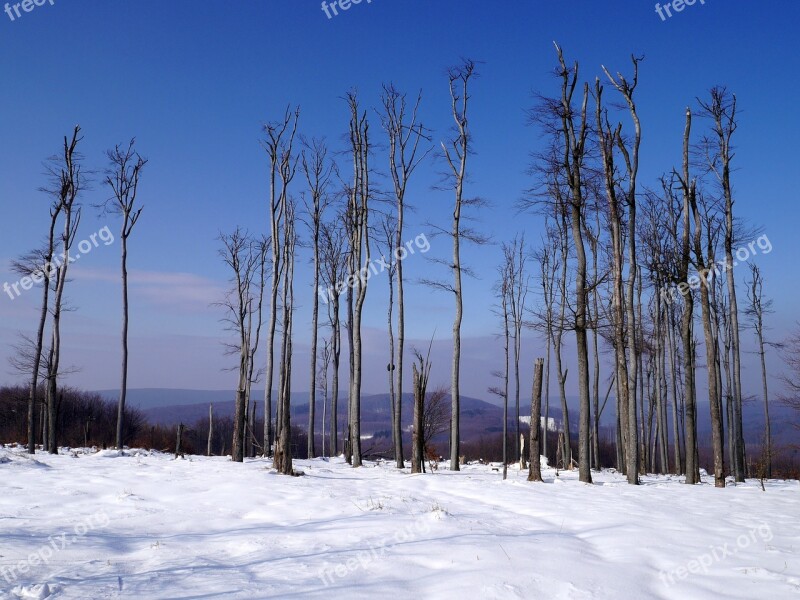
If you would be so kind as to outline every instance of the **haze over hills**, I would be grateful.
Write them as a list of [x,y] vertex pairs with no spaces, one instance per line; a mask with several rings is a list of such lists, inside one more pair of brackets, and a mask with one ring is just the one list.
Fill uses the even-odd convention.
[[[213,404],[215,417],[233,417],[234,409],[234,392],[223,390],[205,390],[142,388],[128,390],[128,405],[141,409],[151,423],[172,426],[179,423],[190,424],[207,417],[209,404]],[[461,402],[461,434],[465,441],[500,432],[502,428],[502,408],[498,404],[462,395]],[[391,416],[389,394],[362,395],[362,435],[391,436]],[[771,405],[771,422],[773,435],[777,444],[800,443],[800,432],[793,427],[790,410],[774,401]],[[763,405],[758,401],[745,402],[743,415],[747,443],[759,443],[764,429]],[[306,429],[308,421],[308,392],[292,393],[292,423]],[[710,435],[710,413],[707,402],[699,401],[698,406],[698,431],[700,435]],[[403,429],[409,429],[411,424],[413,396],[404,393],[403,404]],[[612,396],[601,418],[601,426],[613,432],[614,416]],[[577,398],[568,397],[572,431],[577,435]],[[560,426],[561,416],[558,397],[551,397],[549,414]],[[253,390],[252,397],[258,404],[258,414],[263,415],[264,390]],[[339,419],[344,426],[346,417],[346,394],[341,394],[339,404]],[[119,390],[103,390],[98,392],[107,400],[117,401]],[[522,395],[520,408],[521,416],[528,414],[530,399]],[[322,398],[319,394],[316,418],[318,428],[322,426]],[[509,405],[509,422],[513,423],[513,398]],[[273,412],[276,407],[273,393]],[[449,408],[449,397],[446,402]]]

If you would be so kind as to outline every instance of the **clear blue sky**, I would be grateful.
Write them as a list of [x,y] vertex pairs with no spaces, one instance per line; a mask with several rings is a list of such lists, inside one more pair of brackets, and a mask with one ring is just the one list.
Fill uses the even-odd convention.
[[[789,1],[705,0],[662,22],[650,2],[506,2],[391,0],[365,1],[329,20],[317,1],[54,0],[14,20],[0,12],[0,280],[13,281],[7,261],[39,243],[47,227],[47,201],[36,189],[43,184],[42,164],[76,123],[83,127],[86,168],[104,169],[103,150],[136,135],[138,148],[149,160],[140,192],[146,209],[131,240],[130,263],[133,274],[131,387],[232,388],[233,376],[223,371],[219,310],[209,306],[223,291],[227,275],[217,256],[216,234],[239,225],[262,231],[266,222],[266,159],[259,145],[262,122],[279,118],[288,104],[300,104],[302,134],[326,137],[333,150],[343,150],[348,115],[341,95],[355,86],[366,106],[376,106],[381,83],[390,81],[412,94],[424,90],[422,118],[439,142],[450,124],[445,68],[465,56],[482,61],[472,100],[475,150],[468,194],[486,197],[494,207],[480,215],[480,227],[498,243],[524,230],[531,241],[539,239],[540,217],[517,214],[514,205],[532,181],[526,174],[530,153],[540,146],[539,134],[524,124],[534,91],[555,92],[553,40],[557,40],[591,82],[604,65],[628,73],[630,53],[647,55],[640,74],[639,105],[644,127],[642,184],[648,185],[679,161],[684,109],[711,86],[722,83],[738,94],[741,111],[735,179],[739,216],[762,228],[774,245],[772,254],[756,257],[767,279],[766,292],[775,299],[772,337],[780,337],[795,320],[794,299],[798,294],[795,168],[798,83],[798,3]],[[118,386],[120,307],[117,244],[97,248],[77,266],[67,295],[76,310],[65,316],[65,362],[81,368],[68,382],[92,389]],[[464,393],[483,398],[499,361],[490,288],[500,251],[497,245],[467,250],[466,259],[482,276],[466,289]],[[447,381],[452,298],[412,285],[408,291],[408,335],[420,344],[437,331],[436,380]],[[429,233],[425,221],[447,222],[451,195],[432,190],[440,166],[431,162],[418,172],[410,201],[418,208],[407,224],[408,236]],[[383,391],[386,278],[374,278],[368,302],[368,391]],[[0,383],[19,381],[4,365],[18,331],[34,331],[38,291],[12,301],[0,297]],[[98,182],[85,196],[80,239],[107,225],[117,234],[116,218],[98,215],[91,205],[107,195]],[[306,389],[308,301],[297,314],[298,389]],[[430,273],[432,266],[420,256],[410,258],[405,270],[411,280]],[[300,291],[309,289],[309,266],[303,257],[297,284]],[[525,340],[525,360],[542,351],[532,333]],[[447,240],[436,239],[430,254],[448,254]],[[374,167],[381,169],[386,158],[378,151]],[[378,118],[373,118],[373,134],[379,138]]]

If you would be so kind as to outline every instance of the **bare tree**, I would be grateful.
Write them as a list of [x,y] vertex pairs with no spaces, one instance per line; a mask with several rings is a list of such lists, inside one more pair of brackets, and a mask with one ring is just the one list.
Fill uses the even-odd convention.
[[[706,206],[704,216],[701,212],[696,193],[691,193],[689,197],[695,224],[694,241],[695,263],[701,275],[700,295],[701,307],[701,317],[705,336],[706,358],[712,433],[715,486],[725,488],[723,426],[721,412],[721,402],[719,395],[720,387],[717,380],[716,357],[718,344],[712,321],[710,294],[711,265],[715,263],[715,244],[717,223]],[[705,231],[706,247],[701,242]]]
[[567,67],[561,49],[556,45],[559,63],[559,76],[561,80],[561,95],[558,105],[558,116],[561,122],[561,151],[567,183],[571,226],[576,258],[574,326],[577,350],[579,406],[579,478],[581,482],[592,483],[589,455],[590,401],[587,332],[587,263],[582,230],[582,222],[586,209],[584,174],[584,164],[587,152],[586,145],[589,131],[587,109],[589,92],[588,84],[584,84],[580,108],[576,110],[573,100],[578,80],[578,62],[571,68]]
[[559,261],[555,251],[555,247],[550,242],[555,240],[555,234],[549,216],[546,216],[545,227],[546,233],[542,240],[541,246],[534,257],[540,266],[540,276],[543,298],[544,310],[542,314],[537,315],[537,320],[545,335],[546,353],[544,371],[544,422],[541,454],[548,457],[547,442],[547,434],[549,427],[549,402],[550,380],[551,352],[553,345],[555,305],[555,288],[557,275],[560,269]]
[[[296,235],[296,211],[294,201],[288,197],[284,205],[282,248],[283,255],[281,260],[283,268],[281,289],[282,293],[282,331],[278,399],[278,417],[276,425],[276,444],[273,465],[278,472],[285,475],[294,475],[291,442],[291,384],[293,351],[294,281],[294,269],[297,240]],[[282,171],[282,187],[286,188],[294,172],[294,166],[286,162],[286,171]]]
[[350,124],[350,141],[353,163],[353,183],[348,191],[349,255],[349,280],[353,283],[349,288],[352,292],[353,307],[350,328],[352,356],[349,401],[349,433],[352,467],[362,467],[362,458],[360,432],[361,420],[360,412],[361,398],[363,348],[361,331],[362,315],[367,292],[370,257],[369,222],[369,203],[373,193],[371,188],[369,162],[371,150],[369,138],[369,124],[365,110],[362,114],[355,92],[347,94],[347,100],[351,115]]
[[60,212],[63,216],[63,231],[60,237],[62,252],[62,258],[55,276],[55,287],[52,311],[52,336],[47,363],[48,369],[46,393],[47,423],[46,450],[53,454],[58,454],[57,435],[57,426],[58,382],[60,363],[61,335],[61,320],[65,287],[67,282],[68,268],[73,259],[70,255],[80,220],[80,207],[75,203],[85,183],[76,146],[84,139],[79,136],[81,127],[75,126],[71,138],[64,136],[63,153],[53,159],[49,170],[53,183],[49,191],[61,208]]
[[683,143],[683,163],[682,174],[677,173],[677,169],[673,174],[679,180],[683,203],[683,221],[678,279],[684,303],[680,328],[683,347],[683,373],[685,378],[684,391],[685,413],[685,431],[686,483],[692,485],[700,482],[697,445],[696,395],[695,376],[695,347],[692,330],[694,307],[693,296],[688,285],[688,273],[690,262],[691,210],[697,191],[696,179],[690,178],[690,140],[692,120],[692,110],[687,107]]
[[209,423],[207,443],[207,457],[212,455],[213,428],[213,404],[209,404]]
[[452,226],[449,233],[439,227],[439,233],[446,233],[451,236],[453,245],[452,262],[448,265],[453,275],[453,284],[447,284],[442,282],[424,281],[429,285],[452,292],[455,302],[455,316],[452,330],[453,352],[451,375],[451,401],[450,468],[455,471],[459,471],[460,429],[460,370],[461,348],[461,327],[463,316],[463,300],[462,275],[469,272],[461,263],[461,246],[462,240],[484,243],[485,239],[462,224],[463,212],[466,207],[482,204],[479,199],[469,199],[464,197],[464,189],[467,178],[468,156],[473,152],[468,117],[471,81],[477,76],[475,61],[466,60],[461,64],[448,70],[448,75],[452,117],[454,121],[454,136],[447,142],[441,141],[442,152],[448,167],[446,179],[454,195]]
[[514,267],[514,259],[513,254],[510,261],[504,245],[504,257],[498,269],[499,278],[495,286],[495,292],[499,302],[499,315],[501,319],[504,356],[504,370],[492,373],[495,377],[501,380],[502,387],[490,387],[488,391],[502,399],[503,403],[502,432],[502,445],[503,479],[507,479],[508,449],[508,407],[509,385],[509,363],[510,317],[509,312],[510,298],[513,293],[511,289],[511,271]]
[[[431,150],[420,150],[420,143],[427,139],[423,125],[418,120],[418,111],[422,97],[420,93],[409,115],[406,94],[400,93],[392,84],[384,86],[382,97],[383,110],[382,123],[389,140],[389,164],[397,210],[395,233],[394,254],[398,255],[403,244],[403,232],[406,204],[405,199],[409,180],[415,169]],[[402,438],[402,407],[405,328],[403,262],[397,259],[396,264],[397,290],[397,359],[392,358],[391,371],[395,371],[397,400],[393,405],[393,429],[395,460],[397,468],[404,468]],[[390,316],[390,336],[391,332],[391,314]]]
[[327,306],[327,314],[330,327],[332,375],[331,396],[330,441],[331,454],[335,456],[339,453],[338,432],[338,414],[339,372],[341,348],[341,342],[340,299],[347,271],[346,236],[341,219],[337,218],[333,222],[321,224],[321,252],[322,280],[326,288],[324,292]]
[[412,363],[414,398],[412,441],[412,464],[411,473],[421,473],[424,468],[424,410],[426,393],[431,367],[429,346],[428,355],[424,357],[418,350],[413,351],[418,362]]
[[[423,448],[425,456],[430,457],[433,451],[432,441],[434,437],[448,431],[450,423],[449,390],[443,386],[437,388],[425,397],[423,404],[422,431],[423,431]],[[423,462],[423,471],[425,470]]]
[[237,387],[235,404],[232,446],[232,461],[243,462],[245,451],[245,424],[247,419],[250,383],[252,378],[253,348],[258,343],[253,341],[253,314],[259,311],[259,298],[263,293],[264,280],[263,273],[267,244],[255,242],[243,229],[238,228],[230,234],[220,234],[219,239],[222,245],[219,252],[221,258],[231,272],[231,287],[223,301],[217,304],[226,311],[222,321],[237,337],[236,343],[226,343],[226,354],[237,356]]
[[782,375],[782,379],[786,387],[786,391],[781,397],[781,402],[797,414],[797,420],[794,424],[794,427],[800,429],[800,328],[793,333],[789,337],[782,345],[782,357],[789,370]]
[[391,215],[384,215],[381,222],[381,244],[389,256],[388,263],[385,258],[381,257],[384,264],[388,264],[387,271],[388,292],[387,313],[387,320],[389,351],[389,362],[387,366],[392,424],[392,432],[393,444],[396,453],[398,446],[398,435],[400,439],[399,446],[401,459],[399,469],[404,467],[402,455],[402,427],[398,427],[396,422],[402,414],[401,409],[398,409],[398,403],[402,403],[402,397],[396,394],[395,371],[397,367],[395,363],[395,340],[393,319],[394,301],[394,277],[402,261],[395,258],[396,231],[397,223]]
[[311,351],[308,440],[307,454],[309,458],[315,457],[315,422],[317,359],[319,309],[320,255],[320,233],[324,211],[330,203],[328,191],[334,166],[327,161],[327,147],[323,140],[314,139],[305,143],[306,147],[302,153],[302,167],[309,187],[310,199],[305,208],[309,218],[308,224],[311,236],[313,252],[313,288],[314,296],[312,308],[312,330]]
[[763,292],[764,280],[759,267],[750,262],[751,279],[748,283],[748,298],[749,304],[746,313],[751,319],[758,343],[758,353],[760,358],[762,379],[762,388],[765,412],[765,430],[764,434],[766,446],[766,478],[772,478],[772,471],[773,455],[769,403],[765,348],[768,343],[765,339],[764,333],[765,329],[764,316],[772,312],[772,299],[764,299]]
[[323,409],[321,427],[322,425],[322,456],[327,457],[325,440],[326,438],[326,430],[325,426],[327,421],[328,393],[329,388],[328,381],[328,376],[332,355],[332,339],[324,339],[316,378],[318,389],[323,392]]
[[726,275],[732,343],[733,422],[734,436],[736,444],[734,455],[734,473],[737,482],[743,482],[745,477],[745,449],[742,420],[742,399],[740,349],[738,307],[734,273],[733,247],[735,238],[733,208],[734,202],[731,178],[731,165],[735,155],[732,143],[732,138],[738,127],[737,118],[737,100],[735,94],[731,94],[724,88],[715,87],[710,90],[711,99],[707,102],[700,101],[701,115],[711,119],[714,140],[705,140],[704,145],[707,149],[709,167],[716,176],[722,191],[725,208],[725,226],[724,247],[726,266]]
[[[638,83],[639,62],[643,59],[632,56],[633,76],[629,82],[620,72],[614,76],[603,66],[604,73],[626,103],[634,126],[633,138],[628,144],[623,136],[621,124],[612,130],[607,114],[602,115],[602,86],[596,80],[597,122],[600,135],[605,178],[605,187],[610,209],[612,237],[615,308],[614,314],[617,369],[622,391],[627,393],[627,442],[625,450],[627,460],[626,469],[629,484],[637,484],[640,465],[636,398],[638,370],[640,366],[639,348],[637,342],[636,300],[634,296],[638,277],[637,242],[637,186],[641,137],[641,125],[634,96]],[[622,272],[624,261],[622,257],[621,206],[623,202],[627,207],[628,276],[625,293],[625,316],[622,320],[620,301]],[[614,146],[622,156],[625,167],[625,176],[622,182],[615,181]],[[623,359],[626,341],[628,350],[627,365]],[[622,325],[627,325],[625,336],[621,336]],[[622,377],[627,377],[627,383],[622,382]]]
[[19,274],[43,281],[43,287],[39,321],[35,339],[31,341],[33,350],[28,372],[31,377],[29,388],[27,422],[27,450],[29,454],[35,454],[36,438],[36,403],[42,360],[45,330],[48,312],[51,283],[55,268],[52,263],[55,249],[55,230],[61,210],[61,203],[57,200],[53,200],[50,205],[50,223],[47,240],[43,248],[27,254],[16,261],[12,266],[12,270]]
[[147,162],[134,148],[136,139],[132,139],[126,147],[119,145],[106,152],[110,165],[106,172],[105,182],[112,192],[112,197],[106,201],[103,208],[105,212],[120,215],[122,219],[120,234],[123,316],[122,329],[122,355],[121,380],[116,431],[116,447],[121,450],[124,445],[124,422],[128,368],[128,337],[129,321],[128,276],[127,261],[128,239],[143,210],[136,202],[141,172]]
[[525,319],[527,297],[530,287],[530,279],[527,269],[527,251],[524,234],[518,236],[509,244],[503,244],[503,252],[507,266],[508,284],[508,302],[509,316],[513,332],[513,354],[515,393],[515,460],[519,462],[520,456],[520,363],[522,331]]
[[282,262],[283,242],[281,237],[282,223],[285,218],[289,184],[294,177],[296,162],[293,152],[293,145],[299,117],[299,107],[293,113],[288,107],[281,122],[268,123],[263,127],[267,138],[261,143],[267,154],[270,166],[269,179],[269,223],[271,247],[271,258],[270,312],[268,326],[267,349],[266,382],[265,388],[264,455],[269,455],[273,442],[272,415],[272,390],[274,366],[274,344],[278,310],[278,296],[283,268]]

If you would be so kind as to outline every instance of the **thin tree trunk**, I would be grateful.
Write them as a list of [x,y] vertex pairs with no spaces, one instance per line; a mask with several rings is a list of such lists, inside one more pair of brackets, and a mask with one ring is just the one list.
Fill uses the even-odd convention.
[[207,444],[207,456],[212,456],[213,427],[213,404],[209,404],[209,426]]

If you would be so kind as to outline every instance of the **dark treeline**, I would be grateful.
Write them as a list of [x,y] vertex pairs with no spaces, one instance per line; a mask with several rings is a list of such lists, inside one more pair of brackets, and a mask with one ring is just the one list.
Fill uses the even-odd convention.
[[[99,394],[65,387],[59,390],[53,413],[59,434],[59,442],[62,446],[77,447],[87,446],[110,447],[115,445],[117,414],[117,406],[103,399]],[[29,391],[28,387],[0,387],[0,443],[21,442],[27,440],[27,418]],[[147,421],[142,413],[135,408],[125,407],[125,445],[136,445],[148,427]],[[36,410],[39,414],[48,408],[45,402],[46,390],[40,385],[36,398]],[[41,445],[44,441],[44,426],[36,432],[36,444]],[[47,420],[39,418],[37,422],[43,424]]]

